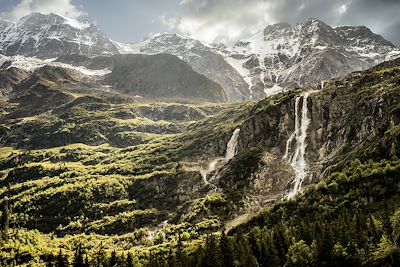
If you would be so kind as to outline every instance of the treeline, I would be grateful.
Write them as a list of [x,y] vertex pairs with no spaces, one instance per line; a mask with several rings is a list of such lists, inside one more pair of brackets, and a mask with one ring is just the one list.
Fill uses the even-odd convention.
[[155,249],[144,257],[139,258],[130,253],[118,252],[113,251],[110,255],[99,253],[94,257],[89,258],[81,247],[77,247],[72,262],[69,262],[60,250],[59,256],[48,259],[48,266],[74,266],[78,267],[105,266],[116,266],[129,267],[133,266],[154,267],[225,267],[244,266],[248,267],[267,266],[385,266],[400,266],[400,209],[386,220],[380,220],[373,216],[365,216],[362,211],[358,212],[353,210],[341,213],[334,219],[320,218],[313,220],[305,216],[303,221],[295,226],[287,226],[283,224],[279,224],[269,229],[256,227],[247,233],[237,233],[229,237],[225,233],[208,235],[203,244],[196,249],[192,249],[179,239],[175,245],[171,245],[170,250],[162,251]]
[[341,172],[335,173],[294,201],[287,201],[279,204],[247,224],[232,231],[230,235],[209,235],[203,244],[197,248],[192,248],[179,241],[168,251],[155,250],[140,262],[145,266],[153,267],[160,266],[172,267],[179,266],[209,267],[236,266],[394,266],[400,266],[400,161],[395,159],[364,163],[357,160]]

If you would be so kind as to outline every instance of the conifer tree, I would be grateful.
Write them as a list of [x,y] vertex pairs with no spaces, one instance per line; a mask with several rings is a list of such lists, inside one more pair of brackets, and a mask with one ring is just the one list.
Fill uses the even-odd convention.
[[133,258],[133,256],[131,252],[128,252],[126,263],[126,266],[129,267],[134,267]]
[[179,235],[178,240],[176,251],[176,258],[177,266],[182,267],[187,266],[188,260],[188,258],[184,250],[184,248],[181,235]]
[[74,261],[73,266],[76,267],[84,267],[83,256],[83,254],[81,246],[78,246],[76,250],[75,249]]
[[228,238],[225,233],[225,231],[222,231],[222,234],[220,240],[220,248],[222,253],[223,261],[223,265],[226,267],[232,267],[235,259],[234,254],[234,252],[232,244]]
[[212,234],[207,237],[205,247],[205,251],[204,266],[207,267],[218,267],[223,266],[222,258],[222,254],[220,248],[220,247],[217,242],[215,235]]
[[175,255],[173,252],[172,248],[170,246],[170,249],[168,255],[168,263],[169,267],[176,267],[177,265],[177,263]]
[[114,250],[111,254],[110,260],[109,262],[109,266],[112,267],[118,266],[117,265],[117,260],[116,251]]
[[2,214],[0,224],[2,235],[4,239],[8,238],[8,233],[10,221],[10,216],[8,200],[6,198],[2,206]]
[[62,253],[62,250],[60,249],[58,254],[57,256],[56,267],[67,267],[69,265],[67,260]]
[[238,245],[238,260],[241,266],[252,267],[258,267],[259,265],[256,258],[255,257],[252,253],[250,246],[247,240],[244,235],[240,235],[239,234],[237,243]]

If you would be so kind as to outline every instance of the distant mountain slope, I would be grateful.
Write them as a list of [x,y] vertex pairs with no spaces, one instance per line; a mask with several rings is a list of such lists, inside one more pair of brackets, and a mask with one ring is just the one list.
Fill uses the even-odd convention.
[[[124,44],[111,41],[94,25],[86,21],[80,21],[53,14],[32,13],[15,23],[0,19],[0,54],[11,56],[17,55],[47,59],[64,56],[63,62],[76,61],[77,57],[67,60],[71,54],[94,56],[116,54],[143,54],[152,55],[162,53],[175,55],[190,65],[194,70],[222,86],[227,96],[229,102],[239,102],[250,99],[259,99],[286,90],[292,90],[299,86],[314,84],[355,71],[369,68],[386,60],[390,60],[400,56],[400,50],[387,40],[363,26],[346,26],[332,27],[317,19],[311,19],[295,25],[280,23],[267,26],[263,31],[243,40],[236,42],[233,46],[222,44],[208,45],[194,39],[175,34],[160,34],[137,44]],[[103,64],[101,59],[92,65],[97,68]]]
[[11,56],[15,55],[32,56],[43,58],[54,58],[61,55],[81,53],[82,54],[92,54],[96,55],[103,54],[114,54],[119,52],[112,42],[108,39],[106,35],[94,25],[86,21],[79,21],[54,14],[49,14],[33,13],[22,18],[14,24],[4,21],[0,21],[0,54]]
[[285,88],[290,89],[300,85],[313,84],[355,71],[366,69],[387,60],[393,59],[400,56],[400,50],[382,37],[373,33],[367,28],[363,26],[343,26],[334,28],[317,19],[310,19],[294,26],[287,23],[281,23],[270,25],[263,31],[247,39],[239,41],[232,47],[218,46],[214,48],[225,55],[226,60],[242,74],[250,85],[255,98],[261,98],[280,91]]
[[112,73],[106,75],[105,82],[110,85],[115,89],[131,94],[148,98],[169,99],[173,99],[183,101],[200,101],[223,102],[227,102],[227,97],[222,87],[204,76],[196,72],[186,63],[173,55],[165,54],[159,54],[155,55],[116,55],[112,57],[114,67]]
[[148,54],[168,53],[177,56],[181,59],[186,62],[196,71],[206,76],[223,87],[227,95],[230,102],[239,102],[250,98],[250,92],[247,84],[236,70],[226,62],[222,56],[210,47],[197,40],[176,34],[161,34],[140,43],[127,45],[125,44],[117,44],[121,53]]

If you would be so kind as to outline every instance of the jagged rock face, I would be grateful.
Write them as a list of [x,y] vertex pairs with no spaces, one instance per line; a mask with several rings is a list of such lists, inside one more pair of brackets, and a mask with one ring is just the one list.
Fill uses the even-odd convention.
[[147,98],[166,99],[183,101],[227,102],[227,97],[221,86],[196,72],[186,63],[175,56],[167,54],[158,54],[156,55],[127,55],[113,56],[112,59],[114,66],[112,73],[107,75],[104,82],[111,86],[117,90],[134,95]]
[[230,102],[240,102],[249,99],[250,93],[248,86],[239,73],[231,66],[227,63],[221,55],[208,46],[196,40],[175,34],[164,34],[152,38],[141,43],[130,45],[125,45],[120,47],[121,53],[136,53],[151,54],[166,53],[174,55],[186,62],[196,71],[204,75],[215,82],[221,85],[224,89]]
[[400,56],[400,50],[382,37],[371,32],[368,28],[361,26],[343,26],[334,28],[316,19],[310,19],[303,23],[293,25],[282,23],[268,26],[265,30],[245,40],[236,43],[233,47],[221,49],[217,47],[215,48],[225,54],[226,60],[242,74],[250,85],[254,98],[259,99],[285,89],[292,89],[298,86],[313,84],[355,71],[366,69],[387,60],[393,59]]
[[61,55],[72,54],[87,54],[92,55],[119,53],[113,43],[94,25],[88,22],[79,21],[53,14],[46,14],[34,13],[24,17],[14,24],[3,27],[0,23],[0,54],[11,56],[15,55],[34,56],[42,58],[54,58]]

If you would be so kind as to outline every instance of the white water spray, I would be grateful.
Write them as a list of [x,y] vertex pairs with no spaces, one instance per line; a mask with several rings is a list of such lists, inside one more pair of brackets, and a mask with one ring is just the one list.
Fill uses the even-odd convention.
[[238,127],[233,133],[227,145],[225,157],[225,161],[227,162],[235,156],[237,152],[238,139],[240,131],[240,130]]
[[[293,189],[289,193],[287,197],[289,199],[293,198],[296,194],[300,192],[303,183],[307,175],[308,166],[305,158],[307,131],[310,123],[310,119],[308,117],[308,97],[311,92],[307,92],[302,95],[296,98],[295,103],[295,130],[287,141],[285,154],[282,159],[287,159],[295,172],[294,185]],[[291,154],[289,153],[294,139],[296,142],[295,151]],[[299,107],[301,98],[302,100],[301,114],[299,114]]]
[[233,133],[230,139],[227,144],[225,156],[222,159],[221,157],[217,158],[210,162],[207,169],[201,169],[200,172],[202,176],[205,183],[209,185],[209,181],[207,179],[208,174],[216,170],[220,162],[226,163],[234,157],[237,153],[238,138],[239,136],[240,130],[238,127]]

